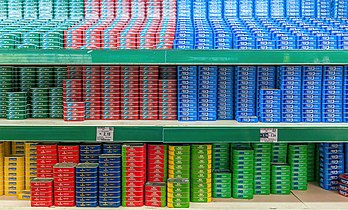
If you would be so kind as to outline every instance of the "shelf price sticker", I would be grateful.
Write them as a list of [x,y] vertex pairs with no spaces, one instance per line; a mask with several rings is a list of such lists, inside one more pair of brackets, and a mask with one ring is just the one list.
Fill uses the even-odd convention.
[[276,128],[260,128],[260,142],[271,143],[278,142],[278,129]]
[[97,132],[96,141],[99,142],[113,142],[114,134],[114,128],[112,127],[97,127]]

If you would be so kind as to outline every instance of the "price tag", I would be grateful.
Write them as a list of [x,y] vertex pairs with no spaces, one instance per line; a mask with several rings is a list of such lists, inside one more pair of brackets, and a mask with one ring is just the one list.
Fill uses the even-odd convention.
[[96,141],[99,142],[113,142],[114,132],[114,128],[112,127],[97,127],[97,132]]
[[274,142],[278,142],[278,129],[276,128],[260,128],[260,142],[267,142],[271,143]]

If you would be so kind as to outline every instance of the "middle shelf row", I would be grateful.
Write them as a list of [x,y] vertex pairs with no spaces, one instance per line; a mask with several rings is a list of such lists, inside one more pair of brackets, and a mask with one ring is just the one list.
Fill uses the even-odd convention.
[[56,118],[68,121],[101,120],[164,120],[197,121],[235,120],[241,123],[255,123],[259,122],[270,123],[317,123],[321,122],[332,123],[348,122],[348,66],[159,66],[75,66],[53,67],[8,67],[2,66],[0,77],[0,117],[12,120],[20,120],[28,118]]

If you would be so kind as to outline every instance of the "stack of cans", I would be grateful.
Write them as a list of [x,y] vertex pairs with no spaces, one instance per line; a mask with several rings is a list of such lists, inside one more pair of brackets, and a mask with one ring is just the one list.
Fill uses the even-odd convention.
[[167,182],[167,204],[168,208],[189,208],[190,206],[190,182],[188,178],[169,178]]
[[122,145],[120,144],[116,144],[106,143],[102,145],[102,154],[108,154],[121,155],[122,151]]
[[286,163],[287,161],[288,144],[286,143],[273,143],[271,147],[272,147],[271,156],[271,162],[274,163]]
[[198,69],[198,120],[201,121],[216,121],[217,117],[217,100],[216,102],[217,96],[217,67],[215,66],[199,66]]
[[57,162],[58,164],[57,145],[55,144],[41,144],[37,145],[37,177],[40,178],[53,178],[53,167]]
[[[343,97],[343,122],[348,122],[348,94],[346,94],[348,91],[348,66],[344,66],[343,89],[343,94],[344,92]],[[1,99],[0,101],[1,103]]]
[[54,85],[55,87],[59,87],[62,88],[63,86],[63,82],[66,78],[67,80],[67,67],[54,67]]
[[4,150],[5,150],[4,142],[1,142],[0,145],[0,196],[4,195],[4,160],[5,154]]
[[169,145],[168,164],[168,169],[169,167],[168,174],[168,178],[190,178],[190,145]]
[[232,174],[233,178],[232,187],[232,197],[240,199],[252,199],[254,194],[254,152],[251,148],[245,147],[236,147],[232,149]]
[[290,194],[291,192],[291,186],[290,167],[288,164],[284,163],[273,163],[271,167],[271,194]]
[[145,186],[145,204],[146,206],[159,207],[165,207],[167,204],[167,186],[166,182],[147,182]]
[[122,66],[121,69],[121,119],[128,120],[138,120],[139,118],[139,93],[140,89],[139,88],[139,67],[137,66]]
[[[19,78],[19,87],[20,91],[26,92],[28,93],[30,92],[30,88],[34,88],[37,86],[36,77],[36,68],[34,67],[20,67],[18,68]],[[28,96],[29,98],[29,95]]]
[[12,142],[11,144],[11,148],[12,154],[19,155],[25,155],[25,145],[24,147],[25,143],[23,142]]
[[237,66],[235,70],[235,110],[236,118],[237,122],[253,123],[258,122],[258,118],[256,116],[256,66]]
[[198,98],[197,91],[198,87],[197,82],[197,67],[193,66],[178,66],[178,73],[177,71],[178,77],[178,120],[181,121],[195,121],[199,118],[197,118],[198,112],[197,108],[198,106]]
[[85,119],[88,120],[100,120],[101,118],[101,85],[101,71],[100,66],[86,66],[85,72],[84,70],[83,73],[83,100],[85,103]]
[[40,88],[48,88],[54,86],[54,68],[48,67],[38,67],[40,68],[36,68],[36,79],[37,87]]
[[98,163],[99,161],[99,156],[100,156],[102,151],[100,150],[102,149],[101,145],[96,144],[93,144],[89,145],[80,145],[80,163]]
[[322,121],[330,123],[338,123],[343,121],[343,116],[342,112],[343,110],[342,106],[343,102],[343,94],[342,96],[343,88],[343,66],[324,66],[323,73],[324,79],[323,77],[322,110]]
[[302,85],[302,122],[321,122],[321,116],[322,82],[322,66],[303,66]]
[[63,106],[63,89],[60,87],[56,87],[58,88],[49,88],[49,118],[62,118],[64,117]]
[[54,198],[53,189],[54,191],[53,183],[53,179],[51,178],[35,178],[31,181],[30,185],[32,187],[30,188],[31,196],[31,206],[34,207],[49,207],[53,206],[53,196]]
[[[13,67],[0,67],[0,85],[1,83],[0,90],[0,118],[6,118],[7,114],[6,111],[7,111],[6,107],[7,103],[7,92],[13,91],[12,90],[12,86],[14,75],[12,68]],[[35,71],[34,74],[35,76]]]
[[101,119],[106,120],[119,120],[120,118],[120,67],[118,66],[104,66],[101,70],[102,85],[101,90],[102,94],[101,99]]
[[212,191],[211,193],[212,187],[212,145],[208,144],[192,144],[191,147],[191,171],[190,169],[191,175],[191,202],[212,202]]
[[234,95],[233,86],[234,88],[234,79],[233,81],[234,73],[234,67],[230,66],[222,67],[224,66],[219,66],[217,70],[217,89],[218,87],[217,94],[217,119],[220,120],[230,120],[234,119],[233,105]]
[[[315,175],[316,167],[316,163],[318,159],[317,160],[316,153],[316,144],[314,143],[308,143],[307,148],[308,148],[307,153],[307,181],[315,181],[316,179],[316,173]],[[347,154],[346,152],[345,154]]]
[[67,19],[68,19],[69,11],[69,0],[57,0],[59,1],[54,1],[53,3],[54,19],[62,20]]
[[22,120],[27,118],[28,117],[27,100],[27,93],[25,92],[7,92],[6,99],[6,118],[9,120]]
[[76,166],[76,206],[79,207],[97,207],[98,205],[98,164],[96,163],[81,163]]
[[230,168],[229,160],[230,158],[230,145],[227,143],[223,143],[221,144],[212,144],[212,168],[215,169],[226,169],[226,170]]
[[301,66],[283,66],[279,68],[280,82],[279,86],[281,90],[282,116],[282,122],[292,123],[296,123],[301,122],[301,82],[302,70]]
[[64,115],[64,120],[67,121],[84,121],[85,119],[85,103],[83,102],[82,85],[82,80],[80,79],[67,79],[63,81],[63,85]]
[[261,99],[259,97],[259,91],[263,89],[274,89],[276,88],[276,84],[277,68],[273,66],[258,66],[257,69],[257,90],[256,95],[257,93],[257,99]]
[[146,144],[125,144],[122,148],[122,206],[127,207],[139,207],[144,205],[144,200],[146,177]]
[[338,193],[343,196],[348,197],[348,175],[346,172],[345,174],[341,174],[340,173],[338,182],[339,186],[338,189]]
[[168,146],[166,145],[149,144],[147,150],[147,181],[150,182],[166,182],[168,174],[168,167],[167,169],[168,163]]
[[49,89],[47,88],[31,88],[30,96],[31,106],[31,117],[34,118],[48,118],[49,116]]
[[[121,207],[121,164],[122,160],[121,155],[104,154],[99,157],[99,207]],[[97,187],[96,185],[96,189],[98,189]]]
[[39,19],[52,19],[53,17],[53,1],[51,0],[46,0],[44,1],[39,1],[38,10],[39,8]]
[[272,149],[271,144],[263,143],[256,143],[252,145],[254,149],[254,194],[261,195],[269,195],[270,193],[271,167],[271,151]]
[[79,145],[59,145],[58,148],[58,157],[59,163],[65,163],[63,162],[70,163],[74,163],[78,164],[80,160],[79,153],[80,155],[79,149]]
[[159,96],[159,67],[157,66],[141,66],[139,71],[140,75],[139,81],[140,83],[139,96],[140,102],[139,107],[140,105],[140,120],[158,120],[158,116],[159,112],[158,108],[159,104],[158,100]]
[[338,178],[339,174],[343,174],[344,172],[344,168],[345,164],[344,159],[344,147],[343,143],[320,143],[319,147],[320,161],[320,165],[319,172],[320,180],[319,184],[323,189],[328,190],[337,191],[338,189]]
[[24,162],[24,158],[21,154],[21,156],[16,156],[14,155],[9,157],[5,157],[4,162],[4,191],[5,196],[15,196],[19,194],[25,187],[25,175],[24,166],[25,166]]
[[348,172],[348,143],[345,143],[344,146],[344,154],[345,152],[344,162],[345,172]]
[[212,190],[212,194],[213,198],[231,198],[232,196],[232,175],[230,171],[231,170],[223,169],[214,169],[213,172],[213,179],[212,181],[213,185]]
[[290,177],[291,175],[291,189],[294,190],[307,190],[307,167],[308,145],[289,145],[288,162],[291,168],[290,167],[291,171]]
[[159,120],[177,120],[177,112],[178,108],[177,103],[177,71],[175,67],[160,67],[159,74]]
[[70,207],[75,206],[75,170],[76,164],[72,163],[58,163],[53,167],[54,185],[54,205],[58,207]]
[[[67,79],[77,79],[81,80],[83,76],[83,72],[85,68],[85,66],[68,66],[67,71]],[[65,83],[63,79],[63,86],[64,88],[64,83]],[[71,82],[69,80],[68,83],[65,84],[68,84]],[[80,98],[79,98],[77,99],[82,99]]]
[[25,189],[28,190],[30,189],[30,182],[32,179],[37,177],[37,154],[36,149],[37,143],[25,143]]
[[281,109],[280,105],[281,97],[281,91],[278,89],[261,89],[259,92],[259,110],[258,108],[259,114],[258,112],[259,120],[260,122],[273,123],[277,123],[281,122]]

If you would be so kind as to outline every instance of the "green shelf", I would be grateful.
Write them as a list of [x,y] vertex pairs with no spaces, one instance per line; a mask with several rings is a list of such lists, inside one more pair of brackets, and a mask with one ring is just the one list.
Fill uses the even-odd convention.
[[16,66],[21,65],[247,65],[251,64],[256,65],[321,65],[323,64],[338,65],[348,64],[348,51],[344,50],[310,50],[306,51],[300,50],[290,50],[286,51],[282,50],[63,50],[37,50],[19,49],[17,50],[0,50],[0,65],[12,65]]
[[270,124],[258,123],[254,124],[238,123],[234,121],[200,122],[155,121],[87,121],[78,123],[68,122],[61,120],[30,120],[16,121],[0,120],[0,141],[49,141],[72,142],[96,142],[96,130],[98,126],[109,126],[114,128],[114,142],[153,142],[176,143],[207,143],[230,142],[260,142],[260,128],[278,128],[278,142],[343,142],[348,141],[348,124],[327,124],[323,123],[313,124],[304,123],[296,124]]

